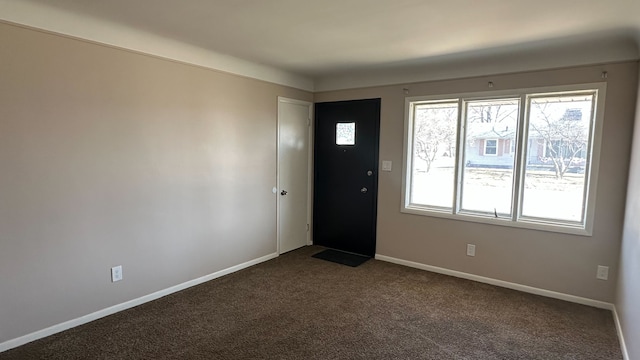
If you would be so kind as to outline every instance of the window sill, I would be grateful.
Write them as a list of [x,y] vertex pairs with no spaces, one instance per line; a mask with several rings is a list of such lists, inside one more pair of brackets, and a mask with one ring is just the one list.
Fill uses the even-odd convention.
[[560,224],[525,219],[521,219],[516,222],[509,218],[497,218],[490,216],[484,216],[479,214],[465,213],[452,214],[446,211],[438,211],[437,209],[418,207],[420,206],[409,206],[401,208],[401,213],[424,216],[441,218],[453,220],[494,225],[532,230],[560,233],[583,236],[592,236],[592,231],[580,225]]

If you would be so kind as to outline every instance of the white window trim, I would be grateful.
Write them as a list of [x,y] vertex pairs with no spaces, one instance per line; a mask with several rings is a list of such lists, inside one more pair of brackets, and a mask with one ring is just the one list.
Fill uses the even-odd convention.
[[516,153],[515,148],[515,139],[509,139],[509,148],[508,152],[509,156],[513,156]]
[[[429,96],[405,97],[405,106],[401,206],[402,213],[519,228],[587,236],[592,236],[596,203],[598,178],[606,95],[606,82],[569,85],[468,93],[444,94]],[[461,192],[460,175],[463,166],[464,156],[458,155],[455,176],[457,182],[452,209],[446,209],[435,207],[415,205],[410,204],[410,186],[407,181],[411,179],[412,139],[413,130],[410,116],[415,102],[434,102],[453,101],[462,105],[463,100],[500,98],[504,97],[521,98],[520,119],[524,119],[527,109],[529,95],[533,94],[537,97],[560,92],[575,92],[596,90],[597,98],[593,105],[594,120],[590,139],[591,149],[589,156],[589,168],[584,170],[588,184],[585,188],[584,200],[586,204],[583,223],[555,222],[550,219],[539,219],[520,216],[522,209],[522,198],[525,167],[521,164],[526,161],[526,141],[521,140],[517,143],[514,179],[513,209],[511,218],[503,217],[497,218],[483,214],[462,212],[458,197]],[[463,150],[464,130],[463,111],[458,111],[457,155]],[[517,139],[526,139],[525,123],[520,120]]]
[[[340,146],[355,146],[356,144],[356,123],[354,122],[338,122],[340,123],[336,123],[335,136],[335,145]],[[352,124],[353,126],[353,142],[351,143],[338,143],[338,136],[337,131],[338,133],[338,127],[341,125],[350,125]]]
[[[499,142],[497,138],[486,138],[488,139],[484,139],[484,143],[483,156],[493,156],[491,157],[498,156],[498,154]],[[495,150],[496,148],[496,153],[494,154],[488,154],[486,150],[487,150],[487,141],[493,141],[491,140],[496,141]]]

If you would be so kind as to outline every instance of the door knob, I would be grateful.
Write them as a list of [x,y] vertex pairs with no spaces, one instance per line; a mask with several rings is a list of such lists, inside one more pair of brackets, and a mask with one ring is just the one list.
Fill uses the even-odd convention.
[[281,193],[281,195],[284,195],[282,196],[287,195],[288,192],[286,190],[282,190]]
[[365,187],[363,187],[360,189],[361,193],[367,193],[368,189]]

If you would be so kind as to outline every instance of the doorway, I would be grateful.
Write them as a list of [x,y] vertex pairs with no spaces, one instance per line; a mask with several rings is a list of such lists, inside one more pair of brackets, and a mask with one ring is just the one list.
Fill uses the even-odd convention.
[[278,253],[281,254],[310,244],[310,189],[311,171],[310,164],[311,156],[310,149],[312,104],[308,102],[278,97],[278,133],[277,166],[278,170],[276,191],[277,197],[277,224]]
[[376,99],[315,103],[314,176],[313,238],[315,244],[335,249],[373,257],[375,252],[378,175],[378,159],[380,112],[381,100]]

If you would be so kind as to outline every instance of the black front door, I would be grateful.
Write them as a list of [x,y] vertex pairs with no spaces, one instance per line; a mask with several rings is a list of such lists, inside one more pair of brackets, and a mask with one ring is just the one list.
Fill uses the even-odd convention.
[[314,182],[314,224],[313,239],[315,244],[373,257],[375,250],[377,195],[379,130],[381,99],[362,100],[315,103]]

